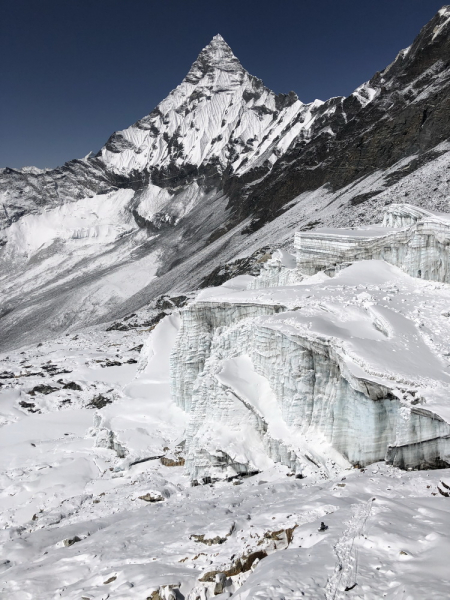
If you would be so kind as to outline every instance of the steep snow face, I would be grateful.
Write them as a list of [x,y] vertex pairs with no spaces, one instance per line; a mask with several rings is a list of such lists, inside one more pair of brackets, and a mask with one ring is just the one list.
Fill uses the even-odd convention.
[[129,210],[129,206],[134,194],[133,190],[127,189],[83,199],[72,203],[66,203],[38,214],[29,214],[10,226],[7,233],[5,258],[14,255],[32,256],[37,252],[44,249],[56,241],[68,242],[74,240],[79,247],[88,244],[108,244],[129,233],[137,230],[137,226]]
[[190,212],[197,205],[207,201],[211,194],[206,191],[194,181],[188,185],[173,189],[168,189],[149,183],[138,195],[136,199],[134,213],[138,222],[142,219],[146,223],[158,230],[169,225],[174,226]]
[[[159,267],[161,251],[155,248],[140,253],[140,246],[151,239],[141,231],[133,216],[134,190],[128,189],[111,192],[59,205],[37,214],[29,213],[14,223],[7,229],[7,241],[0,254],[0,276],[1,280],[0,301],[5,314],[21,305],[20,316],[16,315],[16,322],[27,338],[30,334],[28,320],[35,323],[30,329],[39,330],[46,319],[49,331],[90,323],[101,315],[109,315],[114,307],[124,302],[155,279]],[[36,324],[36,308],[43,311]],[[3,341],[8,336],[3,326]]]
[[248,74],[221,36],[217,35],[202,51],[181,84],[149,115],[128,128],[113,135],[100,153],[108,168],[122,174],[154,168],[162,169],[171,165],[179,167],[186,165],[196,166],[212,164],[223,170],[229,164],[235,173],[242,173],[251,168],[266,163],[270,166],[287,148],[293,139],[301,135],[307,137],[317,114],[317,110],[323,103],[319,101],[306,105],[299,101],[294,93],[277,95],[265,87],[260,80]]

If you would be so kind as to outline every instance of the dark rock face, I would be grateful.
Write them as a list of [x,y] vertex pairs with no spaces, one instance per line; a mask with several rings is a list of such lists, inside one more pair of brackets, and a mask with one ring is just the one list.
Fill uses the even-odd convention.
[[90,403],[89,403],[85,406],[88,408],[100,409],[112,403],[112,400],[101,394],[99,394],[93,398]]
[[5,371],[1,373],[0,374],[0,379],[12,379],[15,377],[14,373],[6,371]]
[[65,547],[69,547],[77,543],[82,541],[80,537],[78,536],[73,536],[75,537],[63,540],[64,545]]
[[142,496],[139,496],[139,499],[143,500],[147,502],[152,503],[164,501],[164,498],[160,495],[153,495],[149,493],[146,494]]
[[245,274],[249,274],[255,276],[259,275],[262,265],[272,256],[268,253],[269,247],[264,247],[255,252],[251,256],[240,259],[227,264],[218,266],[206,277],[199,283],[199,288],[215,287],[221,285],[225,282],[234,277]]
[[439,30],[447,16],[438,13],[422,30],[408,51],[401,51],[395,61],[382,72],[375,74],[368,84],[376,93],[374,99],[364,106],[355,95],[345,98],[334,99],[336,111],[328,124],[335,133],[334,137],[319,135],[312,139],[305,145],[302,140],[296,139],[290,149],[267,176],[245,199],[243,203],[232,200],[236,221],[253,214],[256,229],[282,212],[284,205],[302,192],[316,189],[328,183],[333,190],[339,189],[361,177],[380,169],[386,169],[405,157],[431,149],[450,136],[450,40],[448,24]]
[[72,381],[73,382],[69,382],[63,385],[63,389],[68,389],[76,391],[82,391],[82,387],[78,384],[77,383]]
[[44,384],[40,384],[36,386],[33,389],[28,392],[30,396],[35,396],[36,393],[47,395],[54,392],[58,390],[58,388],[54,387]]
[[19,404],[22,408],[26,409],[28,412],[33,413],[38,413],[42,412],[40,410],[35,408],[36,405],[33,403],[28,402],[24,401],[20,401]]
[[[203,76],[213,72],[215,60],[219,59],[222,65],[225,65],[225,69],[232,71],[244,71],[238,59],[233,54],[231,50],[220,35],[216,35],[211,42],[199,55],[197,59],[193,64],[186,78],[186,81],[193,84],[197,84]],[[217,55],[217,50],[220,53]]]
[[113,323],[111,326],[106,329],[106,331],[127,331],[131,328],[129,326],[123,323]]

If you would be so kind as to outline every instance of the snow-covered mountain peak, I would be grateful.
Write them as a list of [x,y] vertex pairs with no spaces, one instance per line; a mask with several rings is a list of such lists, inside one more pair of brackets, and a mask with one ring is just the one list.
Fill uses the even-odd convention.
[[433,41],[440,35],[445,31],[450,22],[450,6],[447,5],[438,11],[438,16],[440,17],[440,21],[433,30],[433,34],[432,41]]
[[180,85],[148,115],[127,129],[113,134],[101,152],[102,160],[110,171],[126,175],[135,170],[184,169],[187,165],[199,167],[211,163],[221,171],[231,167],[232,172],[241,172],[263,165],[268,168],[283,154],[301,129],[309,131],[317,108],[316,104],[306,105],[299,101],[295,93],[277,95],[265,86],[261,80],[249,74],[243,67],[221,35],[216,35],[200,53]]
[[230,47],[221,35],[217,34],[206,47],[202,50],[184,80],[195,85],[201,81],[206,75],[213,75],[215,70],[224,72],[242,74],[245,72],[239,60],[233,53]]

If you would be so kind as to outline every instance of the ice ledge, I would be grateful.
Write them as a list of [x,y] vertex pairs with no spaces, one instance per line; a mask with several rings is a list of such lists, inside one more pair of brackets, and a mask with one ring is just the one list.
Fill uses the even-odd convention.
[[[192,477],[221,475],[226,476],[265,468],[267,460],[283,463],[298,473],[310,467],[308,455],[327,473],[335,465],[349,463],[362,466],[383,459],[403,468],[429,468],[450,462],[450,407],[447,400],[450,389],[450,379],[439,351],[450,332],[448,318],[441,315],[434,327],[442,332],[432,348],[421,326],[429,327],[436,314],[416,314],[418,293],[423,307],[433,304],[440,312],[448,300],[447,286],[436,287],[414,279],[382,261],[364,261],[344,269],[334,278],[305,278],[301,285],[253,290],[231,285],[204,291],[199,300],[182,311],[182,326],[172,357],[172,394],[177,403],[191,414],[187,440],[187,467]],[[252,399],[249,388],[261,389]]]
[[450,242],[450,215],[426,210],[405,204],[392,205],[386,210],[383,220],[383,225],[363,228],[347,229],[319,229],[309,232],[296,232],[294,242],[296,251],[297,267],[302,273],[310,275],[323,270],[333,270],[341,264],[359,260],[376,260],[381,259],[400,268],[411,276],[441,282],[450,283],[449,253],[448,249]]
[[296,257],[278,250],[268,262],[259,278],[240,277],[220,287],[202,291],[195,302],[182,311],[182,325],[171,359],[172,395],[178,405],[191,414],[187,435],[187,468],[193,478],[218,475],[228,477],[265,468],[270,461],[283,463],[297,473],[306,473],[313,463],[324,475],[347,463],[362,466],[383,459],[399,467],[411,469],[441,467],[450,464],[450,381],[448,355],[450,290],[447,284],[450,240],[449,216],[405,205],[393,205],[385,212],[384,225],[344,230],[323,229],[295,235]]

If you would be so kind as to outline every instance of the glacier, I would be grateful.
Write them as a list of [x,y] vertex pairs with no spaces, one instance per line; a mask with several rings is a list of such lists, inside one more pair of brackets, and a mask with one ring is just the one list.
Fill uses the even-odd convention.
[[[405,205],[390,205],[386,211],[382,226],[345,230],[320,230],[295,234],[295,256],[279,251],[268,261],[259,278],[239,277],[219,287],[205,290],[181,312],[182,324],[171,359],[172,398],[191,415],[186,441],[186,464],[192,478],[230,477],[267,468],[267,461],[280,462],[301,475],[311,457],[328,473],[334,465],[349,463],[363,467],[382,459],[405,470],[448,466],[450,458],[450,412],[446,402],[450,380],[447,358],[449,328],[447,303],[448,217]],[[441,309],[426,315],[425,306]],[[274,411],[260,406],[263,397]],[[234,370],[236,377],[224,376]],[[423,279],[438,280],[435,285]]]
[[180,85],[147,116],[111,136],[102,149],[56,169],[0,169],[0,448],[0,596],[13,600],[101,600],[191,600],[267,598],[271,600],[418,599],[447,600],[449,587],[450,455],[449,367],[450,363],[449,229],[450,161],[448,93],[450,78],[449,7],[445,7],[423,28],[411,46],[349,96],[304,104],[295,93],[276,94],[245,70],[221,36],[216,36],[198,57]]
[[435,212],[404,204],[400,205],[392,204],[385,212],[382,226],[339,230],[320,228],[311,233],[302,232],[296,234],[294,245],[296,250],[297,266],[304,273],[311,274],[324,269],[332,269],[346,261],[380,259],[397,266],[412,276],[446,283],[450,282],[449,266],[450,222],[448,214]]
[[[22,600],[24,588],[30,600],[90,598],[198,600],[259,597],[324,599],[381,595],[392,600],[404,592],[414,599],[428,596],[443,600],[448,592],[447,535],[441,524],[448,519],[450,414],[448,401],[450,305],[448,283],[415,277],[383,259],[358,256],[311,274],[301,272],[302,255],[293,247],[276,250],[259,276],[243,275],[190,295],[182,309],[175,297],[122,321],[142,324],[125,329],[97,327],[0,355],[0,417],[2,457],[0,500],[1,593],[13,600]],[[424,212],[391,204],[386,210],[384,233],[407,244],[404,233],[430,217]],[[155,327],[153,319],[160,307],[167,307]],[[441,217],[434,215],[438,234]]]
[[[249,275],[220,287],[203,291],[200,299],[166,315],[150,333],[147,326],[121,331],[96,327],[1,355],[0,417],[2,457],[0,499],[1,594],[13,600],[55,598],[177,599],[206,600],[215,597],[252,597],[325,599],[347,597],[352,586],[354,598],[382,596],[394,600],[400,592],[416,599],[428,596],[442,600],[447,596],[449,536],[441,524],[449,518],[449,469],[403,470],[382,461],[356,469],[317,429],[329,422],[323,402],[313,413],[320,421],[307,425],[300,441],[299,402],[279,406],[277,397],[281,389],[291,401],[290,386],[298,384],[298,369],[314,356],[304,347],[304,332],[284,319],[297,313],[298,287],[317,298],[311,309],[316,319],[309,338],[324,378],[329,367],[335,377],[337,366],[326,361],[324,337],[338,333],[329,329],[337,313],[346,318],[347,334],[340,332],[346,362],[354,333],[374,344],[391,334],[391,350],[398,350],[397,362],[377,356],[386,373],[370,377],[372,395],[384,385],[392,391],[391,404],[401,403],[406,425],[410,423],[409,409],[424,409],[443,416],[448,396],[439,397],[447,379],[432,347],[416,368],[414,389],[399,379],[397,369],[406,377],[413,370],[400,353],[411,341],[408,328],[389,332],[387,314],[367,317],[368,294],[390,296],[389,306],[399,319],[415,303],[419,310],[415,323],[428,343],[438,345],[443,356],[448,333],[441,309],[448,306],[447,285],[413,279],[395,267],[376,260],[368,276],[367,261],[360,261],[331,278],[323,274],[306,277],[299,285],[248,290]],[[183,309],[198,321],[208,319],[217,328],[209,339],[211,351],[205,361],[205,382],[196,388],[199,422],[191,411],[180,408],[169,394],[177,345],[189,329],[183,332]],[[348,388],[350,406],[360,408],[355,416],[369,434],[371,399]],[[381,436],[378,449],[369,440],[358,447],[359,432],[350,428],[356,452],[382,450],[388,438]],[[355,364],[351,374],[361,382],[368,378]],[[353,308],[341,304],[339,299],[352,297],[344,291],[353,292]],[[107,405],[95,409],[91,402],[101,394]],[[41,384],[51,386],[52,393],[30,392]],[[279,360],[268,350],[282,347],[284,353]],[[368,344],[364,360],[376,366]],[[335,422],[335,441],[343,439]],[[322,310],[334,304],[335,315]],[[242,355],[238,344],[246,346],[248,354]],[[250,355],[257,338],[259,351]],[[249,462],[262,471],[249,471]],[[361,349],[361,337],[352,342]],[[438,385],[428,386],[430,376]],[[278,387],[271,382],[281,376]]]

